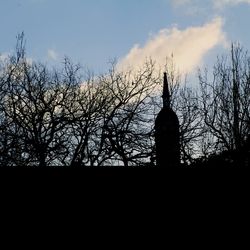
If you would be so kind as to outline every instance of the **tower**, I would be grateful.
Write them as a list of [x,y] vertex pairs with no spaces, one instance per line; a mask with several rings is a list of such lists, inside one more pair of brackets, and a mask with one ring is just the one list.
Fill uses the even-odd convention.
[[180,166],[180,143],[179,122],[178,117],[171,107],[171,98],[170,94],[168,81],[166,72],[164,75],[163,97],[163,107],[156,119],[155,126],[156,155],[157,165],[159,167],[175,168]]

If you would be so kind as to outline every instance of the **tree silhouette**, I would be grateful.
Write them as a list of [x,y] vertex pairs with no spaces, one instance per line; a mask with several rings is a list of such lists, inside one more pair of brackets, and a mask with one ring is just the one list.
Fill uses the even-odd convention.
[[225,164],[229,162],[237,162],[243,165],[249,165],[249,147],[247,142],[250,132],[250,56],[241,46],[233,45],[229,56],[219,57],[214,67],[212,81],[207,70],[199,72],[200,89],[191,87],[183,79],[175,68],[172,57],[168,60],[165,68],[157,72],[153,62],[149,60],[139,71],[120,71],[113,63],[107,73],[99,75],[84,70],[80,65],[76,65],[66,58],[59,68],[50,68],[43,63],[31,62],[26,57],[24,34],[17,36],[17,43],[15,53],[5,60],[0,61],[0,165],[15,166],[69,166],[76,167],[121,165],[126,167],[141,166],[156,166],[155,133],[155,120],[162,107],[161,93],[162,87],[162,76],[163,70],[168,75],[171,99],[171,106],[176,112],[180,122],[180,137],[181,159],[183,166],[205,164],[212,159],[222,159]]
[[204,75],[200,74],[201,100],[201,106],[200,108],[205,122],[206,136],[211,138],[211,140],[213,151],[234,150],[239,150],[245,142],[250,132],[250,128],[249,124],[250,118],[250,58],[247,51],[244,51],[242,47],[238,46],[232,46],[231,55],[229,56],[218,58],[216,65],[214,67],[213,80],[209,81],[206,72]]

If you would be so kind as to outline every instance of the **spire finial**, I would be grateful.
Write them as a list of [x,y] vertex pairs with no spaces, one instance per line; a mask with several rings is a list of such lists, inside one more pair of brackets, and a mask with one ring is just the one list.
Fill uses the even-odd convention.
[[170,94],[168,81],[167,74],[165,71],[164,75],[164,79],[163,94],[162,99],[163,97],[163,107],[166,108],[170,108]]

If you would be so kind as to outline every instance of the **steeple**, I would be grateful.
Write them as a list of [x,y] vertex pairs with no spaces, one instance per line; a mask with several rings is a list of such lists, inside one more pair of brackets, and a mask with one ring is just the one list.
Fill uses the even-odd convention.
[[156,119],[155,124],[155,131],[156,153],[156,159],[158,167],[162,167],[175,168],[180,166],[180,141],[179,122],[178,118],[176,114],[171,107],[170,102],[171,98],[170,94],[168,81],[167,77],[167,73],[164,73],[164,80],[163,93],[162,97],[163,99],[163,107]]
[[162,99],[163,97],[163,108],[170,108],[170,95],[169,86],[168,82],[167,73],[164,73],[164,79],[163,94]]

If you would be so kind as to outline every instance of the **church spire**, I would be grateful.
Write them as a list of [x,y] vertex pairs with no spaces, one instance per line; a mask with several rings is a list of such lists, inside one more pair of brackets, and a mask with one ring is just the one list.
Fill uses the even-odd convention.
[[155,124],[155,131],[156,153],[156,162],[157,166],[162,167],[166,166],[170,168],[180,167],[180,141],[179,122],[178,118],[176,114],[172,109],[170,103],[171,99],[168,81],[167,73],[164,73],[164,79],[163,96],[162,94],[163,102],[163,107],[156,119]]
[[170,108],[170,95],[169,86],[168,82],[167,73],[164,73],[164,79],[163,94],[162,99],[163,97],[163,107],[166,108]]

